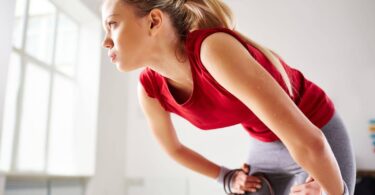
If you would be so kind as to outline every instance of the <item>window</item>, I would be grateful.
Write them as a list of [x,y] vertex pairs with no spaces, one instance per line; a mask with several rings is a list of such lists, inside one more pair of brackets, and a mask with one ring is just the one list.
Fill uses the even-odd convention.
[[[87,60],[82,58],[89,58],[93,52],[100,51],[100,36],[96,39],[86,35],[90,29],[90,34],[94,34],[92,24],[86,29],[85,24],[80,21],[69,12],[48,0],[17,0],[13,28],[13,46],[9,68],[6,92],[3,124],[0,145],[0,170],[10,173],[66,175],[73,176],[92,175],[94,170],[96,121],[96,98],[97,88],[93,87],[99,76],[92,74],[92,70],[82,73],[87,66]],[[94,58],[98,63],[91,63],[90,69],[99,69],[99,59]],[[86,44],[79,39],[82,33],[85,37]],[[97,47],[88,48],[89,42],[93,42]],[[79,51],[80,45],[84,45],[85,51]],[[86,113],[84,117],[76,113]],[[91,98],[88,102],[87,97]]]
[[32,195],[36,194],[41,195],[85,195],[85,189],[86,183],[84,179],[78,178],[46,178],[30,178],[18,179],[8,178],[7,181],[6,187],[4,191],[5,195],[18,195],[23,194]]

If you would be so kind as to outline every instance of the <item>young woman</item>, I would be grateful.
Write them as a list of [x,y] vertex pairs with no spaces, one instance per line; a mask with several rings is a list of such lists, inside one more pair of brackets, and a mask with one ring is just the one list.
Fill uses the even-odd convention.
[[[330,195],[353,194],[355,179],[355,166],[350,142],[345,128],[332,102],[322,89],[304,77],[301,72],[288,66],[276,53],[258,44],[233,29],[230,10],[222,1],[214,0],[105,0],[102,9],[103,24],[106,33],[103,43],[112,62],[117,65],[119,71],[126,72],[140,68],[144,68],[140,76],[138,88],[139,101],[149,124],[161,146],[174,160],[191,169],[219,181],[227,191],[239,194],[270,194],[272,189],[276,195],[293,194],[319,194],[323,192]],[[250,149],[247,162],[252,168],[230,170],[212,162],[180,143],[176,135],[170,116],[171,112],[180,115],[199,128],[204,130],[220,128],[237,124],[241,124],[250,136]]]

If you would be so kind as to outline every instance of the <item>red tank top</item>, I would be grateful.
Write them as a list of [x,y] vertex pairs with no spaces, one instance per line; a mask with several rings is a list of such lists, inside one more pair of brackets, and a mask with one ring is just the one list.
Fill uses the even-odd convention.
[[[224,32],[233,36],[245,46],[251,55],[267,70],[286,92],[288,91],[281,75],[265,56],[255,47],[241,38],[236,32],[226,28],[217,27],[219,28],[199,29],[188,33],[185,44],[186,49],[190,61],[192,76],[194,83],[193,91],[188,100],[182,103],[177,102],[165,77],[159,74],[148,67],[143,70],[139,76],[140,81],[149,97],[157,98],[160,103],[165,110],[176,114],[184,118],[197,127],[203,130],[209,130],[221,128],[238,124],[241,124],[252,137],[264,142],[268,142],[280,140],[250,109],[218,83],[215,80],[204,67],[200,59],[200,49],[202,41],[209,35],[216,32]],[[288,66],[280,57],[278,57],[285,69],[291,81],[294,88],[294,95],[292,99],[294,102],[313,124],[320,128],[324,126],[333,115],[335,109],[333,103],[321,88],[305,78],[301,72]]]

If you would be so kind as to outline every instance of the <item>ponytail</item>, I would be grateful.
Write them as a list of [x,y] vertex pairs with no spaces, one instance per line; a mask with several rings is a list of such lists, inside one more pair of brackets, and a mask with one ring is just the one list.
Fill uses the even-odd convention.
[[237,34],[249,43],[259,49],[275,67],[281,75],[287,87],[290,96],[293,97],[293,87],[285,69],[276,55],[276,54],[269,49],[259,44],[235,30],[235,26],[233,24],[233,14],[229,7],[220,0],[186,0],[185,7],[191,12],[187,15],[186,22],[193,28],[189,30],[191,30],[196,28],[199,29],[215,27],[222,27],[230,29],[236,31]]

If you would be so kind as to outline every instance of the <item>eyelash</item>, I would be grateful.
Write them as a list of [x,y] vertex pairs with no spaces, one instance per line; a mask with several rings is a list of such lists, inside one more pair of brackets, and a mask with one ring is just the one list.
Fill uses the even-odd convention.
[[116,24],[116,22],[108,22],[108,27],[111,28],[113,24],[114,26]]

